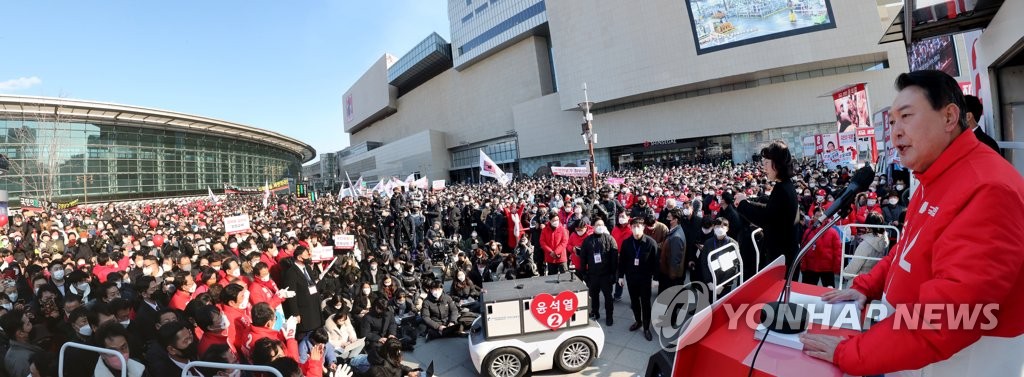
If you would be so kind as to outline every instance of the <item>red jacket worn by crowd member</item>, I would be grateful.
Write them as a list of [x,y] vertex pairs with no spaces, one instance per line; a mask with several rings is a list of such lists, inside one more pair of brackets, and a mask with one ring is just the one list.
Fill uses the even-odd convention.
[[228,341],[228,336],[222,332],[216,333],[204,332],[197,348],[199,356],[205,354],[209,347],[216,344],[222,344],[227,345],[232,353],[237,356],[239,355],[238,350],[232,343]]
[[251,296],[249,300],[253,303],[267,302],[272,309],[276,309],[283,303],[284,299],[277,296],[278,288],[275,282],[271,279],[265,282],[257,277],[252,284],[248,287]]
[[561,224],[556,228],[552,229],[551,225],[546,225],[542,231],[540,241],[541,248],[544,253],[545,263],[563,263],[567,261],[566,248],[569,236],[568,232],[565,225]]
[[180,289],[175,292],[170,301],[168,307],[177,310],[184,310],[185,308],[192,298],[190,293],[182,289]]
[[506,218],[508,229],[508,241],[507,245],[511,248],[515,248],[520,238],[526,233],[526,229],[521,225],[522,215],[526,205],[520,205],[517,210],[510,207],[503,208],[503,211]]
[[580,258],[575,249],[581,247],[585,239],[594,233],[593,226],[587,225],[582,236],[578,234],[578,232],[574,231],[570,233],[566,248],[567,253],[569,254],[569,258],[571,262],[571,266],[575,269],[580,269]]
[[263,338],[267,338],[280,341],[284,344],[285,356],[290,357],[297,361],[300,359],[298,353],[298,346],[295,339],[287,339],[280,331],[265,327],[259,326],[253,326],[251,329],[251,334],[248,335],[243,350],[248,357],[249,360],[252,360],[251,356],[253,347],[257,341]]
[[226,315],[230,324],[228,331],[227,338],[234,349],[242,349],[246,342],[249,333],[252,327],[251,317],[248,304],[245,305],[246,309],[235,308],[229,305],[217,304],[218,308]]
[[[815,243],[802,260],[800,264],[801,271],[838,273],[840,269],[842,246],[838,232],[835,227],[829,227]],[[808,227],[803,236],[801,244],[806,244],[814,235],[819,230],[816,228]]]
[[610,232],[612,236],[616,241],[619,250],[621,250],[622,244],[624,240],[632,236],[632,231],[628,224],[616,225]]
[[[917,370],[904,375],[928,376],[1024,376],[1021,352],[1024,347],[1024,184],[1020,174],[1000,156],[977,140],[973,133],[965,132],[953,141],[927,170],[916,175],[921,182],[910,201],[902,237],[890,254],[867,273],[853,280],[853,287],[871,299],[878,299],[906,310],[908,315],[892,314],[864,333],[842,341],[835,350],[834,363],[844,372],[855,375],[885,374],[896,377],[895,371]],[[916,321],[912,317],[915,304],[953,304],[921,309]],[[959,316],[974,316],[980,310],[974,323]],[[998,304],[998,310],[984,309],[986,304]],[[927,321],[934,327],[912,327]]]

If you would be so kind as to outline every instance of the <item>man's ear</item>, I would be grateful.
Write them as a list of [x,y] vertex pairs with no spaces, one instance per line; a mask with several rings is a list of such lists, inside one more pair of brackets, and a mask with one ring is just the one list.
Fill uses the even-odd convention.
[[960,128],[960,108],[955,104],[951,103],[946,106],[944,110],[945,122],[944,128],[947,133],[951,133]]

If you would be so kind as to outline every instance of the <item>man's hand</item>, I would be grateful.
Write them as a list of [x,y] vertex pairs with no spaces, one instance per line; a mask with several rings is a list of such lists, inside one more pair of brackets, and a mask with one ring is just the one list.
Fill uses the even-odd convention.
[[832,363],[834,359],[836,349],[839,343],[846,338],[819,334],[809,334],[805,333],[799,337],[804,346],[803,350],[805,354]]
[[822,300],[828,303],[834,303],[844,301],[855,301],[859,307],[863,308],[868,298],[860,292],[854,289],[844,289],[842,290],[833,290],[822,295]]
[[741,192],[734,195],[734,201],[733,205],[737,207],[738,207],[741,202],[745,200],[747,200],[747,194]]
[[309,358],[312,360],[322,360],[325,352],[325,344],[317,344],[311,348]]
[[624,286],[624,279],[622,278],[618,278],[618,285],[621,286],[619,287]]
[[385,344],[387,342],[388,338],[387,337],[383,337],[378,340],[378,342],[381,344]]

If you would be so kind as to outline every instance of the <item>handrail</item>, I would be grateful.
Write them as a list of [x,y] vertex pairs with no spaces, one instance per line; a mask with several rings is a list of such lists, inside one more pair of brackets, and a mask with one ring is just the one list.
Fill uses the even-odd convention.
[[731,250],[734,254],[738,263],[737,274],[723,281],[721,287],[738,280],[739,285],[744,282],[743,269],[744,265],[743,264],[742,255],[740,254],[738,245],[734,243],[729,243],[717,249],[713,250],[708,253],[707,266],[711,275],[712,283],[712,302],[717,301],[717,293],[719,289],[719,285],[715,269],[711,267],[712,262],[717,262],[718,260],[714,258],[717,254],[721,255]]
[[117,351],[73,342],[66,342],[61,347],[59,352],[58,367],[58,376],[64,376],[64,358],[65,352],[68,347],[81,349],[98,353],[103,354],[116,355],[122,366],[120,375],[123,377],[127,377],[127,372],[128,370],[127,363],[122,353]]
[[278,377],[283,377],[279,371],[273,368],[268,366],[245,364],[240,364],[220,363],[201,361],[191,361],[182,370],[181,377],[189,377],[188,371],[194,368],[211,368],[228,369],[243,370],[247,371],[268,373]]
[[[841,241],[841,253],[842,251],[841,264],[839,274],[839,288],[842,289],[845,285],[846,277],[855,277],[859,274],[848,274],[844,272],[847,265],[846,258],[879,261],[884,258],[850,255],[846,255],[846,243]],[[884,229],[896,232],[896,241],[898,242],[902,232],[894,226],[888,225],[860,224],[848,224],[843,226],[849,229],[857,228],[872,229]],[[887,233],[882,236],[888,237]]]
[[763,228],[758,228],[751,232],[751,239],[754,249],[755,253],[755,267],[754,271],[760,271],[760,252],[757,240],[757,234],[763,234]]

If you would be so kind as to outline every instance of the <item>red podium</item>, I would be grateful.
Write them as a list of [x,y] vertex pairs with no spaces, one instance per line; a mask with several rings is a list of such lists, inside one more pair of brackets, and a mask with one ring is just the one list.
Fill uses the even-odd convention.
[[[690,344],[675,352],[672,368],[672,377],[695,376],[747,376],[754,353],[761,337],[755,338],[755,331],[748,323],[748,316],[757,322],[757,317],[751,311],[758,312],[765,303],[777,301],[785,283],[785,267],[780,258],[714,304],[695,315],[689,327],[680,337],[680,344]],[[765,342],[756,360],[753,376],[798,376],[802,377],[819,376],[844,376],[833,364],[806,355],[800,350]],[[838,336],[855,335],[856,331],[846,329],[828,328],[816,323],[811,323],[808,333],[820,333]],[[794,282],[792,288],[794,293],[819,296],[831,289]],[[725,306],[730,306],[733,314],[743,304],[748,305],[743,309],[741,318],[730,329],[730,318]],[[706,327],[707,333],[697,330]]]

